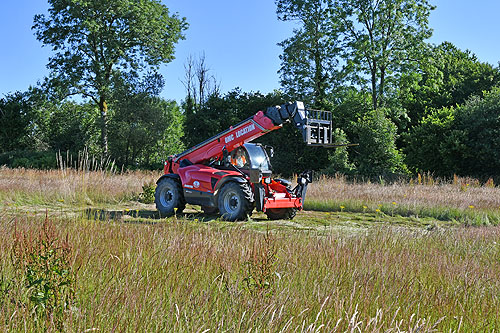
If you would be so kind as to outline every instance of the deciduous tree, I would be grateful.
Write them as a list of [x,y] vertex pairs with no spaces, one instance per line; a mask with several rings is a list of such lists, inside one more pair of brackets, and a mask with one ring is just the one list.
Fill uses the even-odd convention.
[[408,68],[415,65],[422,49],[425,45],[424,40],[430,37],[432,32],[428,24],[428,18],[433,7],[428,0],[333,0],[332,15],[332,21],[337,23],[342,41],[346,72],[354,84],[363,87],[367,85],[372,97],[373,110],[384,105],[384,99],[387,88],[397,76]]
[[318,108],[323,107],[327,96],[337,87],[337,76],[339,48],[337,42],[337,34],[338,28],[335,22],[331,20],[331,0],[276,0],[278,18],[283,21],[291,21],[297,24],[292,36],[278,44],[283,48],[283,52],[280,56],[281,62],[281,67],[279,71],[281,78],[281,83],[287,94],[296,99],[302,100],[310,105]]
[[13,150],[25,149],[32,147],[31,126],[34,117],[33,110],[33,106],[29,98],[29,93],[16,92],[16,93],[8,95],[1,99],[0,100],[0,153]]
[[412,170],[419,171],[429,171],[441,176],[449,177],[455,174],[485,178],[492,177],[500,177],[500,88],[496,87],[489,92],[485,92],[483,97],[473,96],[462,105],[455,107],[446,107],[434,111],[426,117],[405,136],[406,142],[407,163]]
[[110,155],[119,164],[127,166],[158,167],[168,155],[182,151],[184,146],[180,139],[183,134],[183,124],[184,118],[176,101],[167,101],[158,96],[165,82],[156,74],[151,74],[142,79],[135,77],[116,76],[113,81],[113,96],[111,106],[114,114],[110,121]]
[[483,92],[488,91],[500,83],[500,69],[489,64],[482,62],[470,51],[462,51],[451,43],[445,42],[439,45],[430,47],[432,56],[420,58],[418,69],[404,74],[400,83],[400,91],[401,105],[406,109],[411,120],[411,125],[417,125],[422,118],[426,117],[435,110],[445,107],[450,107],[462,104],[473,95],[482,96]]
[[108,150],[108,107],[112,77],[115,70],[123,72],[136,73],[146,68],[157,69],[160,64],[167,63],[174,59],[174,46],[183,36],[183,31],[188,27],[184,18],[180,18],[177,14],[171,15],[167,7],[157,0],[49,0],[49,15],[35,15],[33,28],[37,39],[45,45],[51,46],[55,54],[49,60],[48,66],[56,78],[66,84],[68,88],[66,95],[79,95],[89,98],[99,107],[101,119],[102,150],[105,155]]

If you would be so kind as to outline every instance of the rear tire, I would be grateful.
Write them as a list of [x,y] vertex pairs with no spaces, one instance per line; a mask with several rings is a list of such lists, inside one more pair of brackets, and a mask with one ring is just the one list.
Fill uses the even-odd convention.
[[297,209],[293,208],[271,208],[273,209],[268,209],[265,213],[269,219],[274,220],[289,220],[293,219],[296,215],[297,211]]
[[181,185],[179,182],[171,178],[163,178],[157,185],[155,192],[155,201],[156,207],[160,214],[160,217],[166,217],[171,216],[175,214],[175,208],[177,208],[177,213],[181,213],[184,209],[186,204]]
[[246,183],[229,182],[222,187],[218,196],[218,206],[222,219],[229,221],[246,220],[252,211],[253,209],[253,195],[250,186]]

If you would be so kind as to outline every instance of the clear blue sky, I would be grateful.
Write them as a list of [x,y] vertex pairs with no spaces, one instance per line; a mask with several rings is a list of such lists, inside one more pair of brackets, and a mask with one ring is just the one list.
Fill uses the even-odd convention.
[[[280,66],[279,55],[281,50],[276,44],[291,35],[293,25],[277,21],[274,0],[255,0],[251,1],[229,0],[162,0],[172,12],[177,12],[188,19],[190,27],[186,33],[186,39],[176,46],[176,60],[161,68],[166,80],[166,87],[161,96],[166,98],[180,100],[184,97],[184,88],[180,80],[184,77],[184,63],[189,55],[197,56],[204,52],[207,63],[220,83],[223,93],[239,86],[244,91],[254,91],[269,92],[279,87],[279,78],[277,72]],[[41,47],[31,31],[34,14],[45,13],[49,5],[44,0],[21,0],[13,1],[3,0],[0,6],[0,96],[19,90],[23,91],[48,74],[45,67],[51,49]],[[468,49],[475,53],[480,60],[497,65],[500,60],[500,0],[430,0],[438,8],[431,13],[430,22],[435,34],[430,41],[437,44],[447,40],[463,49]]]

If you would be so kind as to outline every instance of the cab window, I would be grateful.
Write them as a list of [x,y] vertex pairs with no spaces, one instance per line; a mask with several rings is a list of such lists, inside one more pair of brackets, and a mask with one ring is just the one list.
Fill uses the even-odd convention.
[[249,168],[249,159],[246,150],[242,147],[240,147],[231,152],[230,159],[231,164],[239,168]]

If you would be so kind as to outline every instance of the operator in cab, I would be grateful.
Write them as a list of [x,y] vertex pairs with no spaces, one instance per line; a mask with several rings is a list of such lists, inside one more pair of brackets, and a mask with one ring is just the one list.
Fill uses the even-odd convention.
[[233,151],[230,156],[230,160],[231,164],[239,168],[248,168],[248,160],[246,150],[242,147],[238,147],[237,149],[233,150]]

